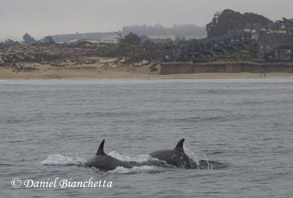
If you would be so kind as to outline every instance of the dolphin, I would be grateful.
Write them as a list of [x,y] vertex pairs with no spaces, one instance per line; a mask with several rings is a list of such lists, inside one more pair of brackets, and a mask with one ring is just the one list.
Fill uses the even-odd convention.
[[160,160],[164,161],[168,164],[181,168],[190,169],[196,169],[197,167],[197,163],[186,155],[183,148],[183,144],[185,139],[181,139],[177,144],[175,148],[170,150],[161,150],[153,152],[149,154],[151,157],[156,158]]
[[132,168],[132,166],[128,163],[124,161],[119,160],[108,155],[104,152],[104,148],[105,138],[101,143],[95,156],[96,157],[94,157],[90,159],[85,163],[83,164],[86,166],[98,168],[100,170],[106,171],[110,170],[114,170],[115,168],[120,166],[126,168]]

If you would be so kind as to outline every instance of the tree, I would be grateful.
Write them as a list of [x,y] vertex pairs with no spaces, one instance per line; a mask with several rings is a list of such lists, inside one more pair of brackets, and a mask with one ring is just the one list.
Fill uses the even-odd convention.
[[145,45],[149,45],[153,44],[153,41],[150,39],[146,39],[143,44]]
[[43,43],[50,44],[54,44],[55,42],[51,36],[46,36],[47,37],[44,37],[43,41],[45,42]]
[[219,36],[225,34],[230,30],[243,29],[247,23],[254,23],[267,24],[268,22],[272,22],[271,20],[261,15],[260,15],[253,13],[247,13],[241,14],[240,12],[236,12],[232,10],[228,9],[227,9],[222,12],[216,12],[211,22],[206,25],[206,30],[208,34],[208,38],[214,37],[215,36]]
[[24,42],[23,43],[28,45],[32,45],[32,44],[36,43],[36,40],[31,36],[27,33],[25,34],[24,34],[23,38]]
[[293,26],[293,17],[292,19],[288,19],[284,17],[283,16],[282,20],[278,20],[277,22],[280,23],[287,24],[285,25]]
[[137,34],[135,34],[131,32],[124,37],[124,41],[125,43],[139,45],[140,43],[140,39]]
[[178,35],[175,40],[176,43],[178,43],[182,41],[180,37]]
[[16,45],[21,44],[17,41],[11,40],[12,39],[8,39],[4,42],[1,42],[8,45]]

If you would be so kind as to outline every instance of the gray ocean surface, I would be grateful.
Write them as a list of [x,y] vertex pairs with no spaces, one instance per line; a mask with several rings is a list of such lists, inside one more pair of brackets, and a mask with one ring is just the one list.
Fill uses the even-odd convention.
[[[58,80],[47,81],[43,80],[29,81],[0,81],[0,197],[94,197],[109,198],[156,197],[160,198],[195,197],[239,198],[246,197],[262,198],[267,197],[278,198],[293,197],[293,79],[277,79],[263,78],[261,79],[207,79],[185,80],[85,80],[76,81]],[[219,162],[221,166],[204,169],[189,170],[172,167],[154,161],[147,154],[155,150],[172,149],[181,138],[185,138],[185,152],[195,160],[203,159]],[[135,166],[131,169],[120,168],[107,172],[79,165],[94,156],[102,139],[106,139],[105,152],[119,159],[128,161]],[[112,188],[78,188],[72,187],[62,188],[58,186],[54,188],[25,188],[23,181],[30,179],[34,181],[53,181],[57,178],[59,180],[75,181],[104,180],[112,182]],[[22,184],[19,189],[12,188],[11,181],[14,177],[22,180]]]

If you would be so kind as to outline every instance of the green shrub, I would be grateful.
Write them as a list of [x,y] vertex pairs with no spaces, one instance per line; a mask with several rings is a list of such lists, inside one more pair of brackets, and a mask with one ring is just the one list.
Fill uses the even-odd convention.
[[242,51],[231,52],[233,53],[224,54],[217,56],[213,59],[213,61],[224,62],[229,62],[246,61],[250,61],[256,58],[256,54],[254,52],[246,50],[240,50]]

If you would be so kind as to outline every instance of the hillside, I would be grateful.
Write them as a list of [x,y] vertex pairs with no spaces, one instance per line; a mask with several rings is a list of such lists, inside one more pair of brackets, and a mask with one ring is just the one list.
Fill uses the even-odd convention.
[[125,26],[122,28],[122,32],[117,31],[117,32],[109,32],[83,33],[67,34],[53,35],[52,37],[55,42],[60,43],[67,43],[72,40],[92,40],[99,41],[105,36],[115,34],[118,32],[123,35],[127,35],[128,33],[132,32],[140,36],[145,35],[171,35],[169,34],[175,35],[181,37],[191,36],[198,37],[204,37],[206,36],[206,32],[204,28],[195,25],[189,24],[185,25],[175,25],[172,27],[165,27],[161,25],[149,26],[144,25],[140,26],[139,25],[131,26]]
[[224,10],[225,11],[215,13],[215,14],[211,22],[206,25],[206,30],[209,38],[226,34],[229,30],[232,30],[243,29],[247,23],[255,23],[266,24],[273,21],[261,15],[253,13],[246,13],[242,14],[239,12],[228,9]]
[[103,33],[83,33],[67,34],[53,35],[52,37],[55,42],[60,43],[67,43],[72,40],[91,40],[100,41],[102,38],[103,37],[108,35],[115,34],[115,32],[107,32]]

